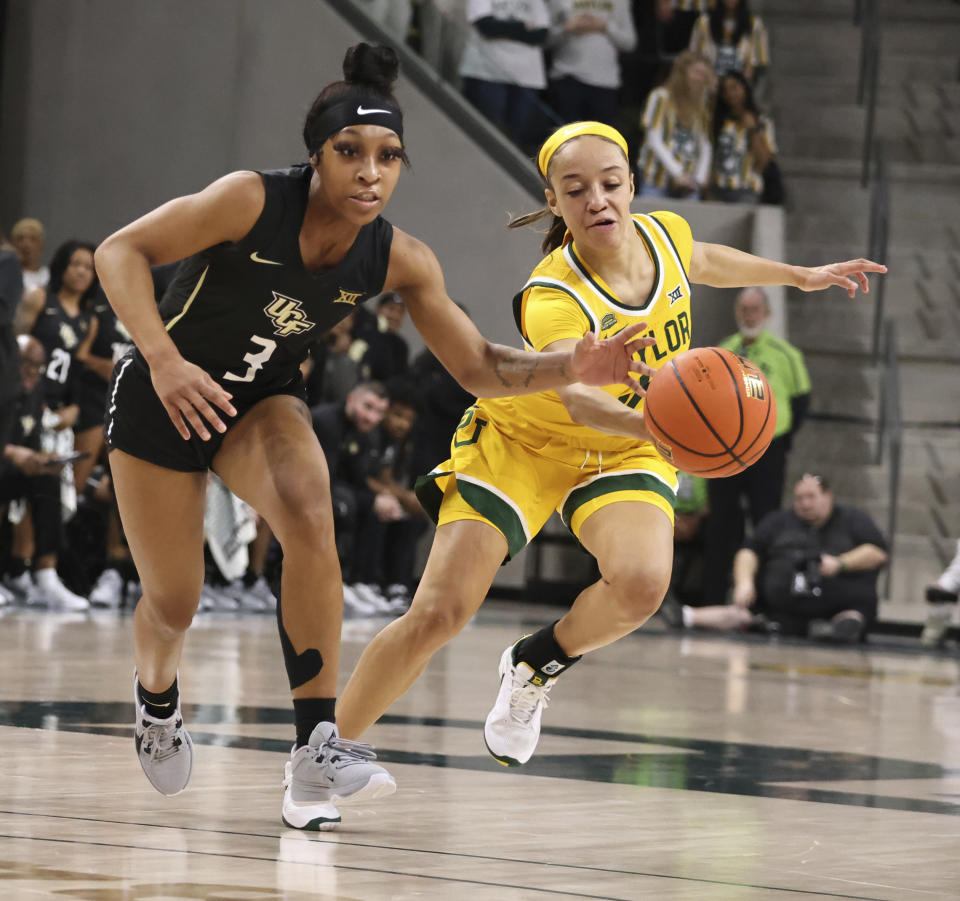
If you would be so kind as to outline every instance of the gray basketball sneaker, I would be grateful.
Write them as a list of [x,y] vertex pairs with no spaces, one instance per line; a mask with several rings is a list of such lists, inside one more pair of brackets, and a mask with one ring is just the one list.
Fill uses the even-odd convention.
[[137,691],[137,678],[135,673],[134,688],[136,709],[135,742],[141,767],[153,787],[166,796],[173,796],[184,790],[188,783],[192,771],[193,755],[193,743],[183,724],[179,699],[172,715],[164,719],[158,719],[149,715],[140,701]]
[[313,729],[308,744],[292,750],[290,759],[285,765],[284,794],[281,819],[288,827],[311,831],[325,831],[336,827],[340,820],[340,814],[334,805],[361,803],[392,794],[397,788],[392,776],[375,762],[376,757],[371,744],[340,738],[336,725],[323,721]]

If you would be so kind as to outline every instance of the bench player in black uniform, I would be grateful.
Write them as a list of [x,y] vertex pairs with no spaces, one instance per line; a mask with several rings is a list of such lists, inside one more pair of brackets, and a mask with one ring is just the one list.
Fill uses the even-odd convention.
[[[98,286],[93,262],[94,244],[70,239],[59,246],[50,262],[50,280],[47,286],[38,288],[23,298],[18,326],[21,332],[31,334],[43,344],[47,360],[43,385],[44,404],[57,418],[45,421],[44,426],[56,430],[53,446],[46,444],[44,449],[58,456],[69,454],[76,448],[81,450],[78,393],[79,361],[85,359],[95,335],[95,323],[90,307]],[[57,576],[55,557],[36,561],[33,576],[40,598],[55,608],[80,611],[89,607],[86,599],[70,591]]]
[[[138,755],[150,782],[165,795],[184,789],[192,767],[192,744],[181,719],[176,677],[184,636],[196,609],[202,585],[204,488],[208,468],[263,516],[283,547],[284,561],[277,611],[280,636],[295,709],[298,736],[288,766],[282,818],[292,828],[327,829],[340,818],[333,804],[367,799],[394,791],[394,779],[378,765],[369,745],[340,739],[334,721],[343,588],[334,540],[328,469],[310,421],[298,367],[310,343],[367,298],[389,289],[400,294],[429,348],[471,393],[488,396],[538,391],[578,381],[607,385],[649,372],[630,356],[647,342],[633,328],[604,343],[589,335],[573,352],[537,355],[488,343],[446,294],[442,272],[430,248],[380,218],[405,162],[401,111],[391,92],[398,68],[394,50],[360,44],[346,52],[343,81],[328,85],[315,100],[302,130],[311,161],[284,171],[230,173],[195,195],[172,200],[106,239],[96,253],[97,267],[108,297],[136,344],[136,350],[117,364],[108,401],[107,443],[123,525],[144,589],[134,619]],[[149,266],[184,259],[158,309],[153,297]]]

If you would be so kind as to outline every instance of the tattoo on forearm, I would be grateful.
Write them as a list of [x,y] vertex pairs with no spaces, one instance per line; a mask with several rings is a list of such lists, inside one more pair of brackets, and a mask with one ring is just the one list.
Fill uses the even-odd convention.
[[[500,383],[506,388],[530,387],[534,380],[538,371],[542,369],[542,361],[539,355],[535,355],[505,347],[494,363],[493,368],[494,373]],[[556,364],[559,377],[567,379],[566,363],[558,360]]]

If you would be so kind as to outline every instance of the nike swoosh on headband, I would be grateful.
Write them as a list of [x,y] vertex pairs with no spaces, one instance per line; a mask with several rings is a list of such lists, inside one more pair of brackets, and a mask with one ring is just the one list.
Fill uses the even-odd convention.
[[390,114],[391,110],[381,109],[364,109],[362,105],[358,105],[357,110],[357,115],[367,115],[380,113],[383,114]]

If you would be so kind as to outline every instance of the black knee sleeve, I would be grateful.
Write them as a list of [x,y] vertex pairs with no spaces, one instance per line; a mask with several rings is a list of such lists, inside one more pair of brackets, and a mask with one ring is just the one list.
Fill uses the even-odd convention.
[[323,657],[316,648],[309,648],[297,655],[283,624],[281,598],[279,579],[272,586],[277,601],[276,608],[277,621],[284,661],[291,690],[303,685],[321,672],[323,665]]

